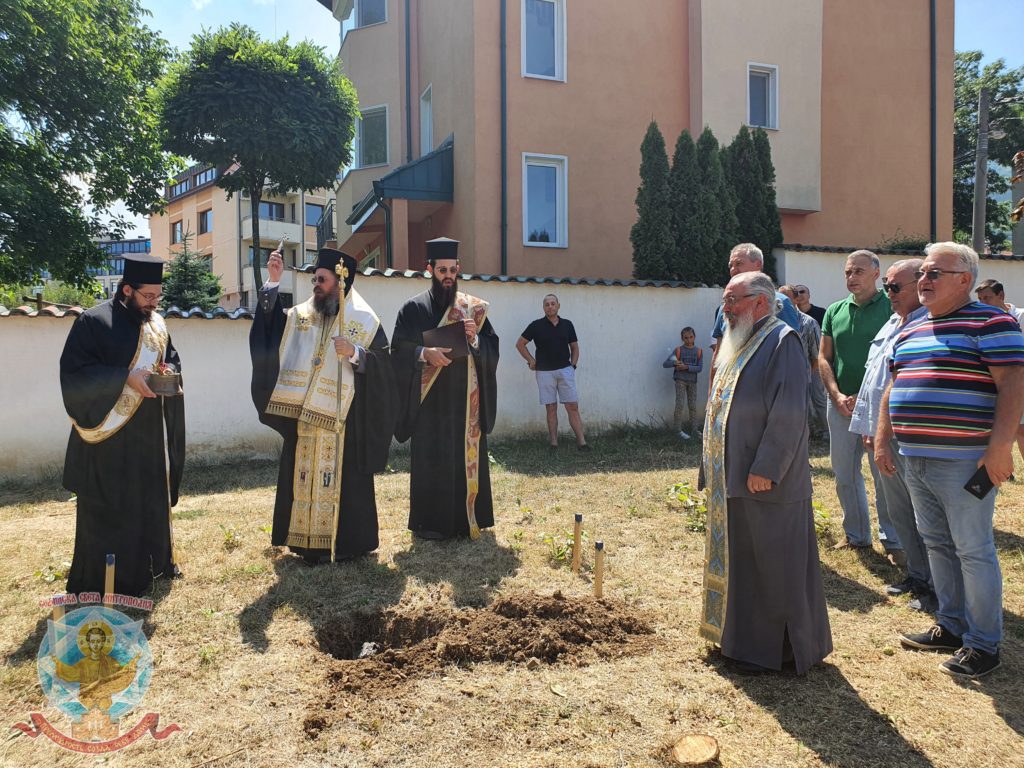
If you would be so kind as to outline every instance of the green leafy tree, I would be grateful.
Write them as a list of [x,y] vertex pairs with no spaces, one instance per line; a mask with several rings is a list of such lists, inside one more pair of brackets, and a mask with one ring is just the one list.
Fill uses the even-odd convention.
[[674,245],[669,177],[669,166],[664,139],[655,121],[649,124],[641,146],[640,184],[636,198],[638,217],[630,232],[630,237],[633,247],[634,277],[645,279],[668,279],[672,277],[667,262],[672,256]]
[[[102,295],[102,288],[93,282],[84,288],[55,281],[49,281],[43,285],[42,296],[44,304],[53,304],[74,307],[90,308],[96,304],[97,295]],[[23,284],[12,286],[0,286],[0,306],[11,308],[27,305],[34,306],[35,295],[33,291],[33,286]]]
[[164,70],[169,53],[167,44],[139,22],[144,12],[136,0],[5,0],[0,5],[0,282],[11,284],[36,281],[47,270],[55,279],[77,286],[88,286],[87,266],[99,266],[107,255],[91,240],[102,233],[123,234],[124,222],[108,212],[115,201],[124,200],[130,210],[143,215],[159,207],[165,183],[172,170],[170,159],[161,152],[150,89]]
[[739,242],[735,199],[727,181],[722,167],[718,142],[710,128],[705,128],[696,142],[696,155],[700,178],[697,200],[697,218],[693,233],[696,247],[702,256],[702,281],[708,284],[726,284],[728,277],[728,256],[732,246]]
[[172,251],[172,257],[163,280],[163,296],[162,303],[165,308],[176,307],[187,311],[197,306],[206,313],[215,308],[222,293],[219,278],[210,272],[210,259],[190,249],[191,233],[185,231],[178,251]]
[[700,175],[696,157],[696,145],[688,130],[683,130],[677,138],[670,175],[670,184],[674,246],[669,268],[676,278],[682,280],[699,281],[703,279],[703,257],[698,248],[694,232],[698,226],[698,202]]
[[1008,179],[992,167],[993,162],[1011,167],[1014,153],[1024,146],[1024,67],[1006,69],[1004,60],[998,59],[985,66],[981,67],[982,51],[967,51],[955,53],[954,72],[954,156],[953,179],[953,222],[955,237],[961,241],[970,243],[973,221],[975,166],[978,132],[977,111],[980,88],[987,87],[990,95],[989,125],[991,133],[989,139],[989,167],[987,181],[986,220],[986,237],[995,249],[1003,244],[1010,226],[1008,204],[998,202],[993,196],[1005,193],[1009,187]]
[[[358,102],[353,86],[319,48],[305,41],[292,46],[287,39],[264,41],[248,26],[233,24],[227,28],[196,34],[190,50],[174,63],[159,87],[159,108],[166,149],[225,170],[216,183],[230,195],[243,191],[248,192],[252,222],[254,254],[260,254],[259,206],[265,191],[272,194],[302,189],[307,191],[332,185],[340,168],[349,162]],[[257,291],[262,285],[261,257],[254,260],[254,273]]]

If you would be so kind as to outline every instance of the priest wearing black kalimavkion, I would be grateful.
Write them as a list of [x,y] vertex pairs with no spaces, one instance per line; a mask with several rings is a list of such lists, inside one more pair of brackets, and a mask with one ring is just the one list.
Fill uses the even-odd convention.
[[173,545],[171,508],[177,501],[185,454],[184,395],[157,396],[146,382],[152,372],[163,364],[180,372],[180,361],[161,315],[156,310],[162,291],[163,262],[156,258],[126,257],[123,278],[113,298],[84,312],[73,324],[60,359],[60,379],[64,405],[72,422],[63,475],[63,486],[77,495],[75,548],[67,585],[68,592],[105,592],[106,555],[115,554],[114,592],[141,597],[150,590],[154,578],[179,576]]
[[339,561],[370,553],[378,547],[378,525],[373,474],[385,470],[394,424],[396,394],[387,337],[375,312],[353,287],[357,264],[354,258],[330,247],[318,252],[311,299],[285,311],[278,290],[284,267],[280,252],[271,253],[267,266],[269,279],[262,289],[249,340],[253,368],[251,392],[261,422],[280,432],[284,440],[280,461],[272,531],[272,545],[285,546],[311,563]]
[[[393,362],[396,370],[400,405],[395,437],[401,442],[411,439],[411,483],[409,527],[415,536],[427,539],[442,539],[468,535],[477,539],[480,529],[494,526],[486,438],[494,426],[497,394],[496,373],[499,354],[498,338],[487,318],[488,302],[458,291],[458,241],[440,237],[425,244],[432,287],[407,301],[399,311],[393,339]],[[448,341],[431,345],[436,336]]]

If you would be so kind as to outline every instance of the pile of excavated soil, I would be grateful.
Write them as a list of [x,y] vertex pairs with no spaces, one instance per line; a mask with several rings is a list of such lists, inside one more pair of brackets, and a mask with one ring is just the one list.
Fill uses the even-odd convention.
[[[626,605],[612,599],[568,598],[557,592],[550,596],[522,593],[503,596],[487,607],[446,610],[431,607],[405,612],[393,607],[376,614],[356,614],[321,627],[318,632],[319,646],[338,660],[328,674],[328,685],[338,696],[391,697],[406,681],[433,675],[446,665],[487,662],[524,664],[531,669],[543,663],[585,665],[597,660],[644,653],[652,647],[654,634],[649,623]],[[314,739],[329,723],[333,702],[322,702],[322,708],[305,719],[306,734]]]

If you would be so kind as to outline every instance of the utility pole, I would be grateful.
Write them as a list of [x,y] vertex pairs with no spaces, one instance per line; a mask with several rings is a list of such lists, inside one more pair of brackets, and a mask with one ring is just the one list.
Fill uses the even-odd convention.
[[989,132],[989,93],[987,88],[983,87],[979,91],[978,114],[978,130],[975,171],[974,207],[972,231],[972,246],[976,253],[981,254],[984,250],[987,192],[987,171]]

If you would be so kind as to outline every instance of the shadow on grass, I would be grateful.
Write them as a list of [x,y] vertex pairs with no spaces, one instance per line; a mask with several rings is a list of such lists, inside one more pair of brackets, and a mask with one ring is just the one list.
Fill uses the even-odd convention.
[[449,583],[453,591],[453,600],[457,607],[467,606],[478,607],[486,605],[503,577],[513,575],[519,570],[520,558],[512,549],[498,544],[492,530],[484,530],[478,540],[458,539],[431,541],[414,538],[410,549],[394,554],[394,560],[402,573],[426,583]]
[[611,472],[619,473],[671,469],[698,469],[701,455],[701,441],[699,435],[688,441],[680,441],[675,433],[669,430],[639,426],[614,428],[589,438],[590,451],[579,451],[571,440],[563,440],[557,450],[549,451],[546,434],[537,433],[529,437],[497,439],[490,443],[489,452],[498,465],[510,471],[532,476],[562,476]]
[[997,712],[1011,729],[1024,738],[1024,685],[1017,667],[1024,653],[1024,617],[1008,611],[1004,611],[1004,640],[1001,647],[1002,667],[992,674],[977,681],[958,681],[962,686],[979,691],[990,697]]
[[853,612],[866,613],[876,606],[888,602],[880,591],[876,592],[866,587],[857,581],[839,573],[826,564],[822,563],[822,575],[825,594],[827,604],[844,612]]
[[221,463],[213,463],[191,460],[186,462],[183,473],[180,496],[223,493],[265,487],[276,487],[278,471],[278,459],[260,458],[261,459],[237,460]]
[[[35,659],[47,629],[47,621],[52,618],[52,613],[48,613],[37,621],[36,625],[17,648],[2,657],[5,664],[16,666]],[[144,596],[153,600],[153,610],[171,592],[172,584],[181,586],[183,580],[177,579],[159,578],[152,581],[150,594]],[[151,620],[152,612],[121,606],[110,606],[135,620],[141,618],[145,636],[150,640],[155,631]],[[94,608],[103,604],[88,603],[66,608],[68,613],[79,608]]]
[[67,501],[73,497],[73,493],[63,488],[61,484],[62,478],[60,473],[53,472],[39,478],[7,480],[0,482],[0,507],[11,505],[28,504],[41,504],[56,501]]
[[1019,552],[1024,553],[1024,537],[1010,532],[994,529],[994,536],[997,549],[1003,555],[1013,555]]
[[718,656],[717,668],[720,675],[728,678],[755,703],[772,714],[782,728],[800,744],[815,753],[823,764],[836,768],[864,768],[868,766],[901,766],[905,768],[929,768],[933,764],[897,731],[886,717],[872,709],[860,696],[838,668],[826,663],[812,668],[804,678],[773,674],[755,677],[747,677],[730,672]]
[[405,589],[406,575],[378,561],[375,554],[340,563],[316,565],[309,565],[300,558],[271,551],[278,580],[269,590],[239,613],[239,625],[243,642],[258,652],[264,653],[269,645],[267,631],[277,610],[284,608],[305,619],[315,631],[345,615],[357,610],[366,611],[379,610],[397,603]]

